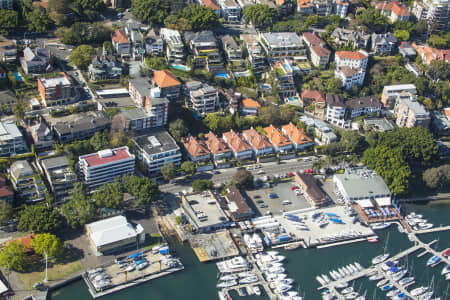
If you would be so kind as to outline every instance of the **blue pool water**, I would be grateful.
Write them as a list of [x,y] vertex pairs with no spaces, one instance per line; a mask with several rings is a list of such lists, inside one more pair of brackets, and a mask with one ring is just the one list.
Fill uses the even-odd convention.
[[228,74],[224,73],[218,73],[220,74],[216,74],[216,77],[224,78],[225,79],[229,79],[230,78]]
[[172,67],[172,68],[184,71],[188,71],[188,67],[183,65],[175,64],[171,64],[170,67]]
[[292,96],[293,97],[289,97],[289,99],[293,102],[297,102],[297,98]]
[[291,65],[289,65],[285,63],[286,64],[283,64],[284,67],[286,71],[291,72],[292,70],[293,69],[289,66]]
[[16,72],[12,74],[15,76],[15,77],[17,81],[22,81],[22,77],[21,77],[20,73]]

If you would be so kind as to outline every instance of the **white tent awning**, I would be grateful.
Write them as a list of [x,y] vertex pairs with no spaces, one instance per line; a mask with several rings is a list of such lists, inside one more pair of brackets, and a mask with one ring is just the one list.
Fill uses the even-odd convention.
[[368,199],[366,200],[357,200],[356,203],[362,208],[372,208],[373,206],[372,202]]
[[390,206],[392,205],[391,200],[391,198],[389,197],[384,197],[382,198],[377,198],[376,201],[379,206]]

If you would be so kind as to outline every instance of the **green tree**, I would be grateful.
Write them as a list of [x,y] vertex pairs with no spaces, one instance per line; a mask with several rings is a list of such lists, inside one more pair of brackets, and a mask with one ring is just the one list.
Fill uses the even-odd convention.
[[342,131],[341,134],[340,144],[341,144],[343,149],[347,152],[358,153],[362,153],[365,149],[366,147],[364,137],[357,132],[353,131]]
[[31,245],[34,251],[41,256],[58,257],[62,255],[64,251],[64,249],[62,241],[54,235],[47,233],[42,234],[37,234],[31,241]]
[[150,57],[146,57],[145,61],[148,68],[155,70],[164,70],[168,68],[168,65],[165,58],[163,57],[154,56]]
[[275,9],[271,8],[267,5],[259,4],[249,5],[244,7],[243,14],[244,19],[247,24],[252,23],[255,27],[264,29],[270,26],[274,23],[275,18],[277,17],[277,13]]
[[104,0],[74,0],[72,4],[72,9],[80,16],[89,21],[92,21],[96,19],[100,13],[101,12],[105,9],[105,5],[103,1]]
[[186,161],[181,164],[181,170],[185,172],[187,175],[191,175],[191,176],[195,174],[197,170],[197,167],[195,162],[191,161]]
[[410,37],[408,30],[395,30],[394,32],[394,36],[400,41],[408,41]]
[[432,47],[440,49],[444,49],[447,48],[450,43],[446,37],[441,37],[440,35],[434,34],[430,36],[430,37],[427,41],[428,45],[429,45]]
[[176,119],[176,120],[169,123],[169,131],[171,134],[175,139],[175,140],[180,141],[182,137],[186,136],[187,135],[189,131],[185,123],[182,119]]
[[12,107],[12,111],[17,121],[22,120],[25,116],[25,113],[27,109],[27,104],[23,99],[19,99],[16,104]]
[[274,124],[275,126],[280,124],[281,120],[280,111],[276,106],[270,105],[269,106],[265,106],[261,107],[258,111],[258,116],[263,125],[267,126],[271,124]]
[[430,64],[427,69],[427,73],[434,81],[439,79],[444,80],[449,80],[450,78],[450,64],[444,61],[437,60],[433,60]]
[[105,49],[109,54],[111,54],[115,51],[114,50],[112,43],[109,41],[105,41],[102,46],[104,50]]
[[50,18],[45,11],[37,8],[38,9],[35,9],[31,12],[26,15],[26,19],[28,22],[28,30],[33,31],[40,32],[44,32],[48,30],[52,27],[53,23],[53,22]]
[[61,210],[62,215],[64,216],[68,224],[74,229],[82,227],[85,224],[90,222],[95,216],[95,208],[90,199],[88,189],[85,184],[80,182],[76,182],[72,193],[71,198],[68,202],[62,205]]
[[7,202],[2,200],[1,202],[0,200],[0,223],[9,221],[11,218],[13,213],[12,206],[8,203]]
[[253,176],[251,172],[247,170],[243,169],[242,169],[240,170],[239,170],[234,174],[232,178],[231,183],[236,185],[239,188],[249,188],[253,187]]
[[207,127],[212,131],[217,134],[225,132],[230,130],[233,126],[233,120],[231,115],[223,116],[218,115],[220,114],[214,113],[209,113],[203,120],[204,123],[206,127]]
[[14,242],[4,247],[0,253],[0,266],[4,267],[8,272],[11,270],[19,271],[19,272],[23,271],[25,267],[28,263],[28,257],[25,251],[25,247],[17,242]]
[[90,138],[89,142],[95,151],[98,151],[106,148],[109,147],[110,142],[108,137],[106,133],[104,132],[97,132]]
[[100,45],[105,41],[109,41],[111,38],[111,29],[99,23],[78,22],[73,24],[70,28],[59,28],[55,33],[60,39],[62,43],[73,45],[91,44]]
[[121,208],[124,206],[123,195],[120,185],[115,182],[113,183],[106,183],[102,185],[96,190],[92,196],[94,200],[97,207],[102,208]]
[[137,176],[131,175],[125,175],[119,178],[123,190],[133,195],[137,200],[137,205],[147,205],[158,199],[160,195],[160,191],[157,184],[151,180],[147,177],[142,178]]
[[162,24],[164,20],[169,14],[169,9],[165,1],[157,0],[131,0],[131,11],[134,16],[141,20],[146,21],[150,24]]
[[213,183],[211,180],[205,179],[197,179],[193,181],[192,185],[193,191],[197,193],[211,189],[213,187]]
[[62,224],[61,216],[59,215],[58,211],[45,206],[39,205],[31,205],[26,207],[19,213],[20,217],[18,227],[21,231],[32,231],[40,233],[50,233],[55,232],[61,228]]
[[165,163],[161,168],[161,173],[164,179],[166,180],[170,180],[174,178],[176,176],[177,170],[175,166],[172,162],[168,162],[170,163]]
[[448,164],[435,168],[430,168],[426,170],[423,174],[423,179],[427,187],[431,189],[435,189],[439,190],[448,189],[450,185],[450,165]]
[[88,66],[91,62],[91,57],[94,53],[94,49],[91,46],[87,45],[81,45],[79,46],[73,50],[68,59],[70,63],[74,65],[83,70],[87,69]]
[[389,24],[387,18],[383,16],[380,12],[380,10],[375,8],[376,7],[370,7],[368,8],[360,11],[360,13],[357,13],[356,16],[355,21],[356,19],[357,24],[366,26],[368,28],[372,31],[379,33],[385,31]]
[[0,33],[7,33],[11,30],[15,29],[18,25],[18,14],[16,11],[12,10],[0,9]]
[[197,4],[190,4],[182,10],[179,15],[179,20],[176,22],[179,23],[180,19],[185,20],[191,25],[190,27],[195,31],[211,29],[217,26],[219,22],[218,21],[218,17],[216,13],[211,9],[205,6]]

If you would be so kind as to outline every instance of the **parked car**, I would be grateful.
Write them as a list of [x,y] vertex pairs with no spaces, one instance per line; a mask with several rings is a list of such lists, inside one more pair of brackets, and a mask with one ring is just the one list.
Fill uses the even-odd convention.
[[269,206],[266,204],[262,204],[258,207],[262,208],[266,208]]
[[270,193],[269,196],[269,198],[273,199],[278,197],[276,193]]
[[261,200],[257,200],[256,203],[260,204],[265,202],[263,201],[265,200],[259,199]]
[[259,195],[255,195],[254,198],[257,199],[261,198],[261,196]]

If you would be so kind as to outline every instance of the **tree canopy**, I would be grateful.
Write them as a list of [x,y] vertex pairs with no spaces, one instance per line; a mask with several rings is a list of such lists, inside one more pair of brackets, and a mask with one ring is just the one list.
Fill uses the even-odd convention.
[[139,19],[147,22],[150,24],[162,24],[164,20],[169,14],[169,8],[165,1],[157,0],[131,0],[131,11],[134,16]]
[[249,188],[253,187],[253,176],[251,172],[247,170],[243,169],[242,169],[240,170],[239,170],[234,174],[232,178],[231,183],[236,185],[239,188]]
[[39,205],[28,205],[21,211],[20,216],[18,227],[21,231],[33,231],[39,233],[53,233],[60,229],[61,229],[62,223],[61,217],[57,210],[52,209],[45,206]]
[[182,119],[176,119],[176,120],[169,123],[169,131],[171,135],[176,139],[174,140],[180,141],[182,137],[186,136],[188,134],[189,130],[185,123]]
[[26,15],[26,19],[28,22],[28,30],[38,32],[44,32],[48,30],[52,27],[53,23],[53,22],[49,17],[49,16],[44,10],[37,8],[32,11]]
[[63,255],[64,249],[62,241],[54,235],[47,233],[42,234],[37,234],[31,241],[31,245],[36,254],[43,256],[46,254],[51,257],[57,257]]
[[88,66],[91,62],[91,56],[93,55],[94,51],[94,50],[91,46],[87,45],[80,45],[72,51],[68,59],[70,63],[74,65],[83,70],[87,69]]
[[423,179],[427,187],[431,189],[442,190],[449,189],[450,185],[450,165],[446,164],[436,168],[430,168],[426,170],[423,174]]
[[28,257],[25,251],[25,247],[21,244],[17,242],[14,242],[4,247],[0,253],[0,265],[8,270],[23,271],[25,267],[28,263]]
[[375,8],[376,7],[369,7],[356,14],[355,19],[356,23],[359,25],[363,25],[370,29],[372,31],[378,33],[384,32],[388,27],[389,23],[386,17],[381,14],[380,10]]
[[54,33],[60,38],[63,43],[72,45],[93,44],[101,45],[105,41],[109,41],[111,38],[111,29],[108,28],[99,23],[78,22],[73,24],[70,28],[65,28],[61,27]]
[[165,163],[161,168],[161,173],[165,180],[169,180],[174,178],[176,176],[177,170],[174,164],[175,163],[170,162],[169,163]]
[[182,172],[183,171],[188,175],[194,175],[196,173],[197,169],[196,163],[192,161],[186,161],[182,163],[180,168],[181,168]]
[[103,0],[74,0],[72,4],[72,10],[74,11],[80,16],[85,19],[89,21],[94,21],[98,16],[105,8],[105,5]]
[[0,201],[0,223],[4,222],[9,221],[12,216],[13,211],[11,205],[5,201]]
[[102,208],[122,208],[124,204],[123,201],[123,193],[120,185],[115,183],[106,183],[102,185],[96,190],[92,196],[94,200],[97,207]]
[[87,187],[84,183],[80,182],[76,182],[72,193],[71,198],[69,201],[62,205],[61,212],[65,218],[67,222],[73,229],[81,227],[85,224],[90,222],[94,218],[95,214],[95,208],[90,200],[88,191]]
[[211,9],[205,6],[197,4],[190,4],[179,12],[178,17],[177,24],[182,20],[186,20],[189,25],[193,31],[197,31],[211,29],[217,26],[218,22],[218,17],[216,13]]
[[277,12],[275,8],[271,8],[267,5],[263,4],[257,4],[253,5],[249,5],[244,7],[243,14],[244,19],[247,24],[251,22],[255,27],[264,29],[272,25],[277,17]]
[[148,68],[155,70],[164,70],[168,68],[167,62],[165,58],[163,57],[154,56],[150,57],[146,57],[145,61]]
[[205,179],[197,179],[193,181],[192,186],[194,192],[200,192],[208,190],[212,188],[213,187],[213,183],[211,180]]
[[12,30],[16,28],[18,24],[18,15],[17,11],[12,10],[0,9],[0,33],[7,33]]

